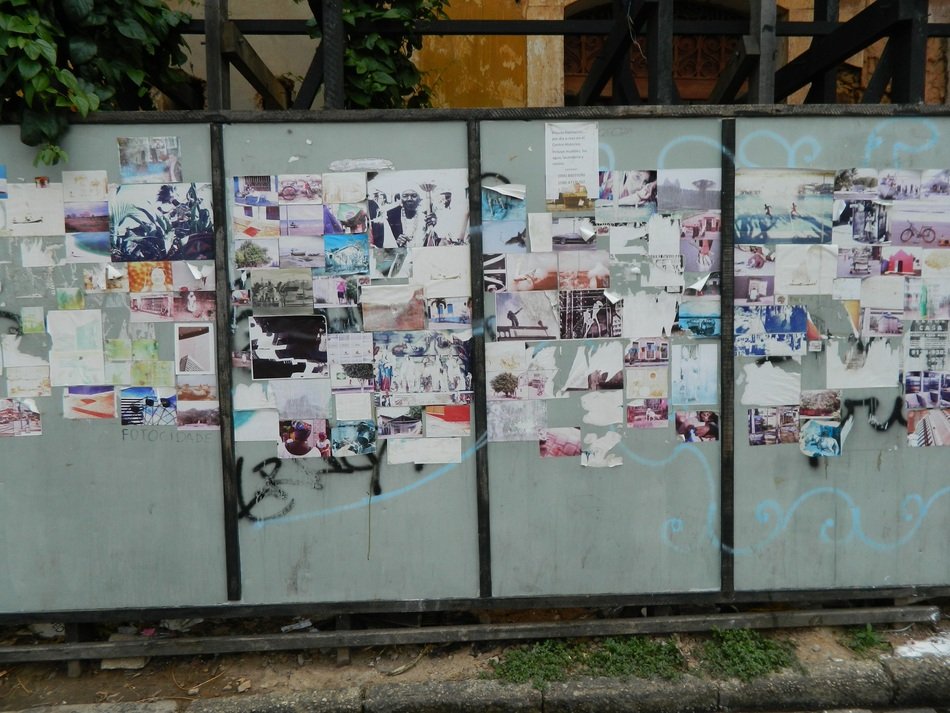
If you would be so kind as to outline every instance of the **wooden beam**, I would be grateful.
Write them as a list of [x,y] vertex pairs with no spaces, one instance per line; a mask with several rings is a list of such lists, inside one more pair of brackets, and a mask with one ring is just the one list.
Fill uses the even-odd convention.
[[221,54],[234,65],[262,97],[264,109],[287,109],[290,105],[288,87],[275,77],[235,24],[230,21],[224,21],[221,31]]
[[223,56],[222,45],[222,32],[223,24],[228,20],[228,0],[207,0],[205,4],[205,47],[207,74],[207,101],[209,110],[214,111],[230,109],[230,66]]
[[718,614],[710,614],[498,624],[458,625],[367,630],[305,631],[282,634],[245,635],[214,637],[159,638],[106,642],[52,643],[0,647],[0,664],[35,661],[86,660],[140,656],[158,656],[195,655],[352,647],[484,641],[531,640],[558,637],[614,636],[709,631],[713,629],[779,628],[922,622],[936,623],[940,616],[940,608],[933,606],[830,609]]
[[895,55],[901,58],[901,62],[895,63],[892,81],[891,99],[896,103],[923,103],[926,83],[926,68],[928,0],[899,0],[900,19],[890,41],[895,43]]
[[748,36],[742,37],[729,64],[719,77],[709,99],[709,104],[724,104],[734,102],[742,85],[749,77],[759,60],[758,37]]
[[[804,103],[836,103],[837,97],[837,66],[829,69],[813,79]],[[825,21],[834,22],[838,21],[839,6],[838,0],[816,0],[814,8],[814,22]],[[816,41],[813,37],[812,44]]]
[[343,109],[345,104],[344,73],[344,66],[345,36],[342,18],[342,0],[319,0],[322,4],[322,34],[321,45],[323,49],[324,77],[324,104],[327,109]]
[[775,73],[777,46],[776,39],[777,12],[775,0],[751,0],[750,34],[756,37],[758,46],[758,61],[753,68],[749,80],[749,102],[757,104],[772,104],[775,100]]
[[311,108],[323,83],[324,72],[323,47],[322,43],[316,47],[314,56],[292,104],[292,108],[306,110]]
[[900,8],[897,0],[877,0],[860,13],[820,40],[813,42],[810,48],[776,72],[774,101],[780,101],[812,81],[823,72],[838,65],[845,60],[887,34],[900,18]]
[[874,71],[868,83],[861,100],[861,104],[877,104],[881,102],[887,87],[893,77],[894,67],[894,51],[892,42],[888,41],[885,45]]
[[654,7],[647,18],[648,104],[668,105],[674,104],[677,99],[673,75],[673,2],[661,2]]
[[603,48],[593,65],[578,94],[578,103],[582,106],[588,105],[598,98],[612,75],[617,62],[624,61],[631,45],[633,32],[642,21],[648,5],[655,5],[658,0],[634,0],[628,14],[618,14],[615,18],[614,28],[608,36]]

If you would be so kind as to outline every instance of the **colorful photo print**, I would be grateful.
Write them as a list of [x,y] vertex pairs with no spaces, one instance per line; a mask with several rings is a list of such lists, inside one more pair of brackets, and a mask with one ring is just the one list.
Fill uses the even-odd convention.
[[324,203],[340,203],[365,201],[367,197],[367,174],[363,172],[331,172],[323,175],[323,181]]
[[304,268],[275,270],[265,269],[252,269],[250,273],[250,286],[253,312],[257,315],[267,316],[284,315],[307,315],[313,312],[313,287],[311,270]]
[[620,337],[622,333],[622,300],[612,301],[607,298],[603,290],[575,290],[559,292],[560,334],[562,339],[581,339],[611,337]]
[[347,307],[323,307],[315,309],[315,313],[322,316],[326,321],[328,334],[351,334],[366,331],[360,305]]
[[232,232],[235,240],[242,238],[277,238],[280,234],[280,211],[276,206],[256,205],[239,205],[232,206],[231,215],[231,222]]
[[471,334],[459,331],[374,332],[375,361],[377,368],[377,390],[410,393],[426,393],[471,390]]
[[632,400],[666,398],[669,394],[669,368],[665,366],[645,366],[625,369],[625,397]]
[[83,310],[85,307],[85,294],[81,287],[57,287],[55,291],[57,308],[60,310]]
[[882,247],[882,261],[881,265],[883,274],[906,276],[907,277],[921,276],[923,251],[919,248],[905,248],[890,246]]
[[338,457],[344,457],[376,453],[376,439],[377,435],[375,422],[363,420],[356,421],[338,421],[331,433],[332,449],[332,455]]
[[101,232],[97,233],[68,233],[65,238],[66,250],[66,263],[106,263],[111,262],[111,241],[109,232]]
[[220,430],[220,410],[218,401],[207,400],[203,401],[185,401],[178,399],[176,411],[178,431],[203,431]]
[[721,259],[721,214],[717,211],[681,218],[680,223],[680,251],[684,258],[685,271],[705,273],[720,269]]
[[595,215],[597,223],[615,223],[645,221],[657,211],[657,170],[628,170],[626,171],[604,171],[600,173],[600,187],[599,196],[595,203]]
[[364,233],[368,233],[370,228],[366,201],[359,203],[339,203],[325,204],[324,223],[324,229],[326,233],[348,234]]
[[734,275],[739,276],[750,276],[754,277],[769,276],[775,276],[775,251],[774,247],[752,244],[735,246],[734,251]]
[[487,254],[496,253],[527,253],[527,224],[525,220],[515,221],[507,221],[486,222],[483,227],[483,252]]
[[410,407],[380,407],[376,409],[377,427],[377,438],[404,437],[423,437],[423,422],[424,408],[420,406]]
[[77,202],[105,201],[108,196],[108,175],[106,170],[74,171],[63,170],[62,174],[63,196],[66,203]]
[[172,321],[174,312],[173,295],[169,293],[161,293],[157,294],[139,294],[130,296],[130,322],[165,322]]
[[[505,281],[511,291],[558,290],[558,253],[547,252],[543,253],[509,254],[504,259],[507,274]],[[490,256],[486,255],[486,262]],[[607,275],[609,281],[609,269]]]
[[471,327],[471,317],[472,301],[470,297],[439,297],[426,299],[426,328],[433,329],[467,329]]
[[55,267],[64,264],[67,258],[65,239],[61,236],[47,236],[43,237],[26,237],[16,240],[20,248],[21,262],[22,267]]
[[522,221],[527,220],[527,213],[525,199],[525,185],[502,184],[491,186],[483,186],[481,195],[482,217],[484,222],[509,220],[516,221]]
[[452,404],[448,405],[425,405],[424,420],[425,433],[429,437],[458,437],[471,435],[471,404]]
[[674,417],[674,424],[678,440],[682,442],[691,443],[715,441],[719,441],[719,413],[712,411],[676,411]]
[[735,304],[773,304],[775,300],[774,289],[774,275],[764,275],[759,277],[747,276],[735,276]]
[[176,291],[184,289],[200,291],[207,291],[215,289],[215,269],[213,261],[185,261],[172,263],[173,284]]
[[363,287],[361,301],[364,327],[366,331],[417,330],[426,329],[426,311],[423,287],[418,285],[382,285]]
[[374,358],[373,335],[369,333],[347,333],[345,334],[329,334],[327,340],[327,350],[329,362],[337,364],[359,364],[372,362]]
[[68,386],[63,391],[63,414],[65,419],[116,419],[116,409],[115,388],[109,384],[102,386]]
[[313,293],[313,306],[352,306],[360,303],[361,288],[370,285],[370,278],[366,276],[349,275],[351,276],[321,277],[312,277]]
[[775,169],[741,168],[736,171],[735,184],[735,231],[737,243],[762,243],[768,241],[799,243],[826,243],[831,241],[833,197],[835,174],[831,171],[819,171],[807,169]]
[[797,404],[787,406],[754,408],[747,411],[747,421],[748,441],[750,446],[765,445],[790,444],[799,443],[799,408]]
[[903,334],[903,311],[877,308],[861,308],[861,334],[866,337],[896,337]]
[[657,202],[659,211],[683,211],[692,210],[696,211],[719,210],[721,203],[721,168],[659,169],[658,174]]
[[371,245],[370,252],[370,276],[375,280],[404,280],[410,278],[412,274],[412,251],[407,248],[381,248]]
[[359,363],[335,363],[331,361],[329,368],[331,390],[335,393],[346,392],[370,392],[374,390],[375,384],[375,368],[373,362]]
[[840,278],[859,278],[882,275],[884,268],[882,246],[862,246],[860,247],[841,247],[838,252],[836,276]]
[[332,229],[335,219],[327,206],[316,204],[303,204],[301,205],[283,205],[278,208],[279,222],[279,235],[284,236],[322,236],[326,231],[327,217]]
[[526,400],[524,401],[488,401],[487,406],[487,416],[488,442],[496,442],[535,441],[540,431],[548,426],[547,402],[539,400]]
[[833,421],[806,420],[800,425],[799,443],[800,451],[810,457],[835,457],[840,455],[842,451],[842,428],[840,423]]
[[593,219],[586,217],[561,217],[552,219],[552,246],[555,251],[586,250],[596,249],[597,243],[597,233]]
[[109,232],[109,205],[107,200],[100,201],[64,203],[65,228],[67,233],[96,233]]
[[129,291],[133,293],[149,293],[170,292],[174,291],[174,283],[172,263],[168,261],[147,261],[128,264],[125,268],[128,276]]
[[249,319],[249,331],[251,343],[251,359],[253,380],[265,379],[316,378],[328,376],[326,344],[327,327],[326,318],[320,314],[315,316],[253,317]]
[[938,408],[950,408],[950,372],[932,371],[919,371],[915,370],[904,372],[904,398],[907,409]]
[[795,356],[807,353],[807,342],[805,336],[808,323],[808,313],[803,305],[746,305],[735,307],[735,354],[739,356]]
[[946,446],[950,445],[950,408],[932,409],[910,411],[907,415],[907,421],[908,445],[912,447]]
[[175,356],[176,366],[175,373],[180,374],[196,373],[201,374],[213,374],[215,370],[215,343],[213,329],[211,324],[175,324]]
[[282,236],[278,241],[279,268],[302,268],[324,270],[326,266],[325,257],[325,245],[324,238],[320,236]]
[[671,370],[672,381],[671,394],[672,403],[676,405],[699,404],[716,404],[718,397],[719,363],[718,356],[718,344],[694,344],[675,344],[672,351]]
[[0,203],[0,207],[5,208],[6,222],[5,227],[13,237],[61,235],[65,234],[64,205],[62,197],[62,184],[47,183],[42,185],[13,183],[8,185],[8,199]]
[[642,429],[666,428],[669,424],[669,404],[667,399],[660,398],[634,400],[628,403],[626,409],[626,422],[628,427]]
[[274,206],[278,205],[277,186],[277,178],[273,176],[238,176],[233,178],[233,199],[235,204],[253,206]]
[[216,296],[214,291],[196,291],[185,288],[174,294],[172,302],[173,318],[177,321],[202,321],[209,322],[214,321],[216,310]]
[[538,436],[539,454],[541,458],[564,457],[577,457],[581,455],[582,447],[581,427],[558,427],[539,429]]
[[181,145],[178,137],[117,137],[121,181],[128,184],[145,184],[181,182],[183,178],[181,162]]
[[920,199],[927,200],[950,205],[950,170],[946,169],[926,169],[921,172],[921,188]]
[[211,183],[175,183],[162,185],[119,185],[110,203],[112,262],[130,262],[164,260],[214,260],[214,228]]
[[176,409],[177,405],[177,398],[174,388],[160,388],[144,386],[122,388],[120,394],[120,416],[122,425],[162,426],[173,426],[177,425]]
[[[483,262],[484,288],[486,292],[504,292],[508,290],[507,273],[507,260],[511,259],[512,255],[503,253],[484,254]],[[554,284],[556,288],[556,272],[555,270],[554,280]]]
[[[610,253],[605,250],[585,250],[581,251],[563,251],[553,255],[557,255],[558,277],[558,290],[575,290],[604,289],[610,287]],[[513,287],[516,285],[509,279]]]
[[45,365],[29,366],[8,367],[3,371],[6,378],[6,395],[10,397],[22,398],[29,397],[42,397],[51,396],[50,367]]
[[311,420],[279,420],[278,425],[278,457],[283,459],[296,458],[328,458],[331,454],[331,444],[328,435],[328,422],[322,418]]
[[487,372],[486,377],[488,388],[487,399],[492,400],[519,399],[539,399],[555,397],[554,384],[556,370],[541,370],[534,369],[515,372],[506,371],[498,372]]
[[[17,320],[7,317],[10,323],[9,328],[14,330],[6,333],[13,334],[19,333],[24,334],[40,334],[45,333],[46,329],[45,322],[45,309],[41,306],[25,306],[20,309],[20,318],[19,332],[17,332],[15,324],[12,323]],[[0,313],[0,319],[10,314],[12,313]],[[7,326],[7,322],[3,321],[4,326]]]
[[332,234],[324,235],[325,264],[323,268],[314,267],[314,275],[336,275],[369,274],[369,245],[367,235],[363,234],[352,235]]
[[279,267],[278,240],[257,240],[245,239],[238,242],[235,251],[235,266],[240,269],[259,268],[265,268],[274,269]]
[[650,337],[632,340],[624,352],[624,365],[629,367],[646,366],[650,367],[669,364],[670,354],[670,348],[669,339],[662,337]]
[[799,408],[799,416],[803,419],[824,419],[839,420],[841,415],[841,390],[822,389],[820,390],[802,390]]
[[180,401],[217,401],[218,397],[217,381],[213,375],[203,375],[183,374],[176,377],[176,392]]
[[877,195],[881,200],[890,201],[916,200],[920,198],[921,172],[913,170],[891,169],[884,169],[878,172]]
[[33,399],[5,398],[0,398],[0,437],[42,436],[42,424],[41,415]]
[[498,340],[557,339],[559,334],[558,317],[558,292],[539,291],[537,292],[509,293],[496,293],[496,328]]
[[370,174],[367,185],[368,209],[371,226],[371,241],[374,246],[385,248],[410,247],[427,247],[468,244],[469,238],[468,182],[467,169],[424,169],[388,171]]
[[[834,242],[842,247],[857,247],[863,245],[890,243],[893,235],[891,224],[893,215],[898,211],[891,211],[891,204],[879,202],[875,200],[851,200],[843,201],[836,199],[834,203],[832,237]],[[910,216],[919,221],[919,217],[911,214],[901,226],[901,231],[911,228],[913,232],[906,235],[906,242],[911,242],[915,237]]]
[[690,299],[688,298],[679,303],[678,310],[677,324],[680,330],[694,337],[703,338],[718,337],[721,333],[721,318],[720,301],[715,298]]
[[296,203],[323,203],[323,179],[321,174],[284,174],[276,176],[277,188],[277,199],[279,204]]

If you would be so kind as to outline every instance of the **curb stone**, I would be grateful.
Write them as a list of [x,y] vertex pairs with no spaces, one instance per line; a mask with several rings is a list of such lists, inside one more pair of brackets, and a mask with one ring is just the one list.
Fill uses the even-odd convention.
[[841,662],[824,664],[810,669],[807,673],[785,672],[770,675],[744,683],[732,680],[720,684],[719,707],[725,710],[819,710],[855,708],[887,708],[893,703],[893,682],[877,662]]
[[363,713],[363,697],[361,688],[354,687],[343,689],[320,690],[283,694],[273,693],[249,695],[237,695],[220,698],[204,699],[194,701],[187,706],[186,713]]
[[28,708],[29,713],[176,713],[178,707],[175,701],[170,700],[136,703],[127,702],[111,703],[79,704],[47,705]]
[[390,684],[367,687],[363,709],[365,713],[542,713],[542,699],[541,692],[527,685],[504,684],[489,680],[473,680],[423,683],[419,684]]
[[640,713],[703,713],[716,711],[718,707],[718,689],[715,684],[690,676],[685,676],[674,681],[652,681],[640,679],[585,679],[577,681],[549,684],[544,693],[544,713],[619,713],[629,711]]
[[950,702],[950,659],[940,656],[928,655],[915,658],[898,658],[886,657],[881,659],[881,664],[893,680],[895,691],[894,702],[898,705],[934,705],[947,706]]

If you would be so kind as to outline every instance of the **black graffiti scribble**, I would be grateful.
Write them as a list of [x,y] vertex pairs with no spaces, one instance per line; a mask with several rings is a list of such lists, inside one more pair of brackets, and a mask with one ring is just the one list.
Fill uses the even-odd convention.
[[[380,476],[382,457],[387,449],[384,441],[379,448],[378,454],[365,454],[366,463],[353,463],[349,458],[332,456],[321,461],[315,459],[307,462],[294,461],[310,477],[310,481],[291,478],[277,478],[285,462],[277,457],[266,458],[251,469],[263,482],[248,500],[245,496],[245,485],[243,475],[243,457],[237,459],[235,471],[238,499],[238,518],[256,522],[278,519],[290,513],[295,505],[295,500],[288,491],[287,487],[306,487],[317,490],[323,489],[322,475],[331,473],[348,474],[371,471],[370,490],[375,497],[382,493]],[[254,509],[272,500],[277,502],[270,505],[284,504],[275,512],[262,515]],[[323,467],[311,469],[308,465],[322,463]],[[416,463],[415,470],[422,471],[424,466]]]
[[[842,429],[853,418],[855,410],[862,407],[869,408],[867,422],[876,432],[886,432],[896,422],[906,427],[907,422],[902,412],[902,398],[898,396],[895,400],[890,415],[882,421],[876,414],[880,403],[878,397],[870,397],[863,399],[846,399],[843,405],[841,423]],[[813,468],[817,468],[821,462],[821,458],[817,456],[809,456],[809,463]]]

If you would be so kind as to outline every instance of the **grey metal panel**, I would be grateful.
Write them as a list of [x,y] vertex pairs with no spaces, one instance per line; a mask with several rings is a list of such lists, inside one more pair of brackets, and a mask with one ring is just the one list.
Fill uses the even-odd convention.
[[[950,582],[950,555],[945,544],[950,525],[950,488],[947,481],[946,448],[908,448],[905,427],[896,422],[884,433],[869,426],[867,407],[856,408],[855,422],[839,458],[823,458],[814,469],[794,445],[749,447],[746,438],[746,408],[736,400],[735,514],[735,577],[737,590],[767,590],[945,584]],[[737,167],[812,167],[828,169],[855,167],[922,169],[950,166],[950,122],[943,118],[911,117],[805,117],[799,118],[737,119]],[[849,332],[841,304],[823,296],[803,299],[810,312],[823,319],[833,335]],[[875,416],[886,421],[901,390],[895,387],[844,390],[843,400],[876,397],[881,401]],[[823,388],[825,355],[807,355],[802,362],[802,389]],[[737,377],[748,359],[739,358],[736,364]]]
[[[239,523],[244,601],[256,603],[469,597],[478,595],[478,561],[473,438],[463,439],[463,463],[450,466],[428,465],[417,471],[413,465],[389,465],[383,455],[380,466],[381,495],[370,498],[372,464],[366,456],[349,458],[348,465],[362,469],[352,473],[334,472],[321,459],[282,461],[275,475],[287,497],[269,495],[251,510],[252,517],[269,518],[257,523],[244,516]],[[225,135],[225,175],[327,172],[332,161],[360,158],[379,158],[391,161],[396,169],[465,168],[467,164],[467,136],[464,122],[417,124],[395,122],[364,124],[354,122],[337,124],[227,125]],[[237,442],[237,458],[243,458],[241,482],[243,500],[248,503],[264,483],[261,473],[272,473],[273,463],[255,473],[254,467],[276,455],[276,433],[272,444]],[[235,384],[250,383],[246,374],[235,370]],[[239,322],[237,341],[246,340],[246,323]],[[292,502],[292,507],[279,517],[271,517]]]
[[[719,587],[719,450],[716,444],[676,444],[673,429],[650,432],[622,429],[624,439],[618,450],[625,460],[622,467],[606,469],[583,468],[572,458],[539,459],[537,442],[488,444],[491,499],[494,596],[661,592],[713,590]],[[598,120],[601,166],[621,170],[720,166],[720,122],[716,119],[668,119]],[[482,171],[501,173],[514,183],[526,183],[529,212],[544,211],[544,122],[496,122],[482,123]],[[575,398],[548,401],[551,426],[579,426],[583,412]],[[558,365],[563,373],[570,363]]]
[[[226,597],[223,552],[220,449],[217,433],[178,433],[174,427],[122,427],[118,421],[91,422],[62,419],[61,388],[53,387],[53,396],[35,399],[44,420],[42,437],[0,438],[0,611],[8,612],[222,603]],[[53,167],[33,167],[34,150],[19,143],[18,127],[0,127],[0,143],[10,183],[30,181],[39,174],[58,182],[62,170],[108,170],[110,181],[119,181],[116,136],[179,136],[183,145],[182,164],[186,180],[210,181],[208,125],[174,125],[137,124],[120,126],[73,126],[63,145],[70,155],[69,164]],[[0,264],[2,309],[14,311],[26,304],[56,309],[55,293],[43,300],[17,300],[14,295],[11,264]],[[102,306],[107,323],[117,326],[128,320],[128,302],[117,295],[86,296],[90,307]],[[161,342],[161,359],[173,359],[170,325],[160,325],[168,330]],[[82,279],[82,273],[69,273],[67,268],[54,268],[62,279]],[[0,238],[0,252],[12,245],[11,238]]]

